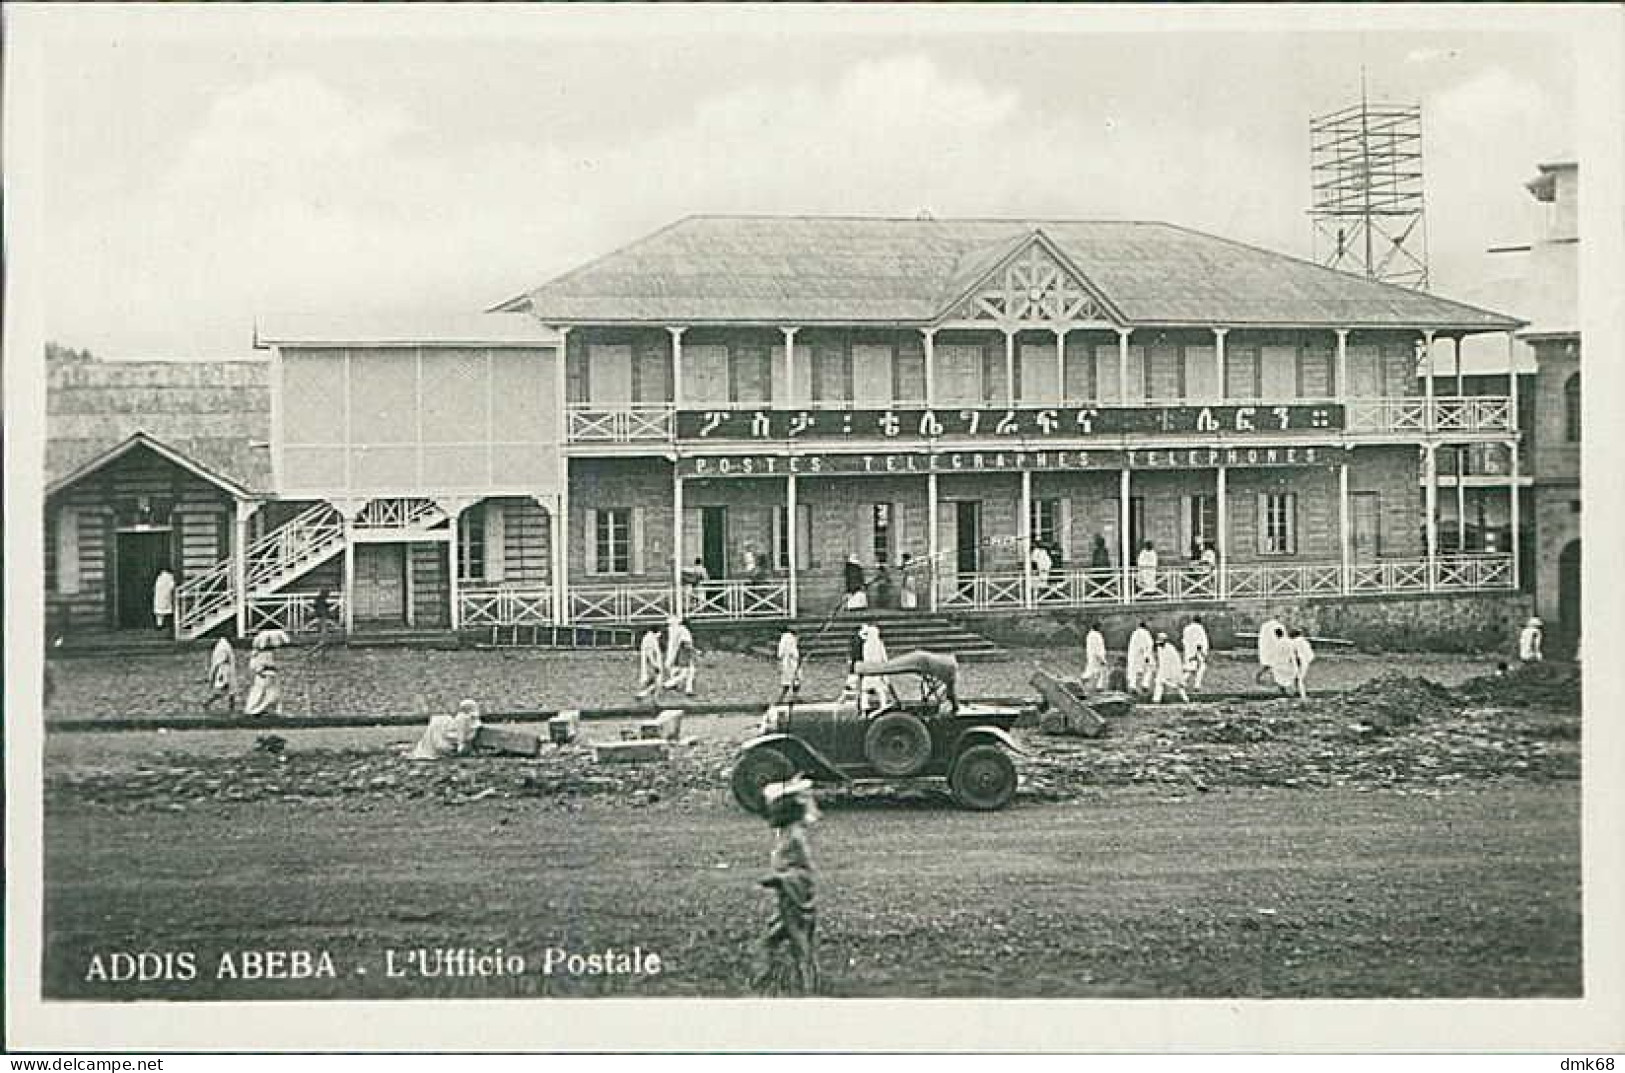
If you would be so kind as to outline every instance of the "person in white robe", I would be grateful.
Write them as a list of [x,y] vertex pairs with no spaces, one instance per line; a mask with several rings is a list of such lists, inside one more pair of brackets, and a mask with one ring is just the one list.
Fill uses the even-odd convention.
[[781,689],[779,699],[781,703],[799,694],[801,661],[798,635],[794,629],[787,626],[778,640],[776,655],[779,667],[779,681]]
[[438,760],[464,755],[472,749],[481,724],[478,706],[471,698],[460,701],[456,715],[441,714],[432,716],[424,733],[408,757],[413,760]]
[[1126,671],[1130,690],[1139,693],[1148,693],[1152,690],[1156,667],[1156,659],[1153,636],[1145,623],[1141,622],[1130,635],[1126,655]]
[[1268,671],[1274,684],[1285,694],[1290,694],[1295,690],[1298,679],[1298,653],[1284,626],[1276,624],[1272,640],[1267,647]]
[[905,552],[902,556],[899,572],[899,607],[904,610],[913,610],[919,607],[917,574],[919,569],[911,554]]
[[1092,681],[1096,691],[1104,691],[1107,686],[1109,671],[1109,661],[1105,639],[1097,622],[1091,622],[1087,632],[1084,645],[1085,665],[1083,679],[1086,686]]
[[1543,621],[1537,617],[1531,617],[1526,623],[1519,636],[1519,658],[1524,664],[1543,661]]
[[694,686],[697,669],[697,654],[692,633],[682,620],[674,616],[667,621],[666,666],[669,672],[663,686],[668,689],[681,689],[687,696],[694,697]]
[[220,637],[211,650],[208,674],[210,693],[203,705],[203,711],[210,711],[216,702],[223,697],[226,701],[228,713],[235,710],[238,679],[235,652],[228,638]]
[[1309,667],[1316,657],[1308,637],[1301,630],[1293,629],[1290,634],[1290,648],[1294,668],[1296,689],[1300,699],[1307,699],[1307,675]]
[[1161,703],[1165,688],[1177,691],[1184,702],[1188,704],[1190,699],[1184,687],[1184,663],[1179,652],[1166,633],[1158,633],[1156,647],[1154,684],[1152,696],[1152,703]]
[[643,700],[657,692],[666,673],[665,656],[665,640],[660,627],[656,626],[646,631],[640,641],[639,654],[639,676],[636,697]]
[[1183,628],[1181,639],[1186,672],[1189,678],[1189,683],[1192,690],[1200,690],[1208,665],[1210,650],[1210,639],[1200,616],[1193,616],[1192,620]]
[[1257,637],[1257,657],[1259,668],[1254,680],[1261,684],[1268,680],[1278,638],[1285,636],[1284,625],[1272,617],[1264,621],[1259,627]]
[[1041,596],[1049,592],[1051,574],[1053,567],[1053,559],[1047,548],[1041,543],[1035,543],[1030,554],[1031,576],[1035,596]]
[[[884,663],[889,657],[878,626],[869,622],[861,628],[861,658],[864,663]],[[860,691],[865,701],[865,707],[870,710],[878,709],[894,698],[889,684],[885,676],[867,676],[860,680]]]
[[1142,593],[1155,593],[1158,588],[1158,573],[1159,561],[1157,553],[1151,541],[1145,541],[1136,558],[1138,591]]
[[174,611],[174,599],[176,584],[174,576],[169,569],[164,568],[159,571],[154,580],[152,598],[152,609],[156,630],[163,631],[169,627]]
[[245,702],[244,714],[249,716],[270,715],[281,716],[282,690],[278,672],[276,650],[290,643],[287,633],[281,629],[271,628],[259,632],[253,640],[249,668],[252,679],[249,694]]

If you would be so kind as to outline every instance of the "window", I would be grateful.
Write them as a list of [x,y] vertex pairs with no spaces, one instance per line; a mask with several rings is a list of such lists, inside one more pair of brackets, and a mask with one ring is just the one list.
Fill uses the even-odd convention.
[[467,509],[458,521],[458,546],[457,551],[459,581],[483,581],[486,577],[486,505],[481,503]]
[[1565,381],[1564,392],[1565,437],[1566,442],[1579,443],[1581,434],[1581,412],[1580,373],[1574,373]]
[[1237,347],[1227,348],[1225,359],[1225,398],[1230,399],[1259,399],[1262,394],[1260,351],[1255,347]]
[[1186,545],[1192,559],[1199,558],[1202,547],[1208,544],[1218,547],[1217,528],[1217,496],[1212,494],[1198,494],[1185,497]]
[[1296,555],[1296,493],[1268,493],[1261,496],[1260,543],[1261,554],[1280,555]]
[[1299,353],[1297,372],[1297,397],[1310,399],[1325,399],[1334,397],[1335,361],[1335,351],[1311,344],[1304,347]]
[[771,369],[768,349],[764,346],[736,346],[731,352],[731,401],[742,404],[764,404],[770,401],[771,387]]
[[594,560],[588,572],[598,574],[628,574],[632,572],[631,550],[632,538],[632,511],[626,508],[611,508],[595,510],[594,535]]
[[828,402],[843,403],[851,401],[853,388],[851,354],[843,344],[827,343],[813,347],[810,365],[810,397],[815,402]]
[[889,565],[892,561],[895,544],[895,507],[888,503],[875,503],[871,509],[872,523],[871,527],[873,560],[878,565]]
[[897,350],[893,368],[893,397],[899,405],[910,404],[923,405],[925,398],[925,371],[924,350],[918,346],[905,345]]

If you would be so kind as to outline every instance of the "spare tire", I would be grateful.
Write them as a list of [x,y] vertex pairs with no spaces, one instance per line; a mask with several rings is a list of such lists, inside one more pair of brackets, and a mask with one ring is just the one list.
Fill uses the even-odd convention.
[[873,720],[866,732],[864,742],[864,754],[878,772],[888,777],[903,777],[915,775],[925,767],[931,757],[932,743],[929,731],[922,719],[908,712],[895,711],[882,714]]
[[731,789],[737,803],[748,811],[760,815],[766,812],[763,790],[768,784],[788,780],[794,773],[794,767],[788,756],[768,745],[760,745],[750,749],[736,762],[731,778]]

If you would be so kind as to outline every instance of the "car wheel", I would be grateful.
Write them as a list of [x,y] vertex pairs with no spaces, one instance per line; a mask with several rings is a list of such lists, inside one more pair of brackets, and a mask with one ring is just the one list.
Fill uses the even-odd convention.
[[795,773],[791,761],[781,752],[769,746],[758,746],[749,750],[736,763],[731,778],[731,787],[734,798],[747,811],[758,814],[766,812],[763,790],[768,784],[788,780]]
[[1004,750],[992,745],[976,745],[967,749],[957,758],[949,777],[950,788],[954,799],[961,807],[982,811],[998,810],[1008,804],[1013,797],[1017,786],[1017,775],[1014,764]]
[[932,750],[930,733],[924,722],[914,715],[906,712],[889,712],[876,717],[865,732],[864,749],[865,755],[878,772],[889,777],[905,777],[917,774],[929,761]]

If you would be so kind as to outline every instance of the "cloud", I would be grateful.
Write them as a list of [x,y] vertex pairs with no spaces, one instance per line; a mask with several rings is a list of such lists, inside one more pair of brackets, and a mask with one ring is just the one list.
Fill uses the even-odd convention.
[[[135,353],[243,353],[256,315],[279,310],[372,315],[482,309],[689,213],[711,212],[1089,216],[1167,219],[1292,252],[1306,248],[1307,158],[1301,127],[1290,113],[1217,123],[1197,105],[1160,108],[1105,95],[1091,107],[1027,95],[916,52],[852,63],[838,71],[726,85],[635,138],[613,129],[565,140],[538,121],[533,137],[500,139],[444,130],[395,101],[344,92],[306,72],[279,73],[221,96],[151,182],[115,200],[58,207],[51,331],[74,344]],[[1512,121],[1527,129],[1549,104],[1537,89],[1494,70],[1448,89],[1428,105],[1429,138],[1448,131],[1448,143],[1478,146]],[[1506,171],[1464,154],[1457,164],[1430,158],[1480,197],[1508,184]]]

